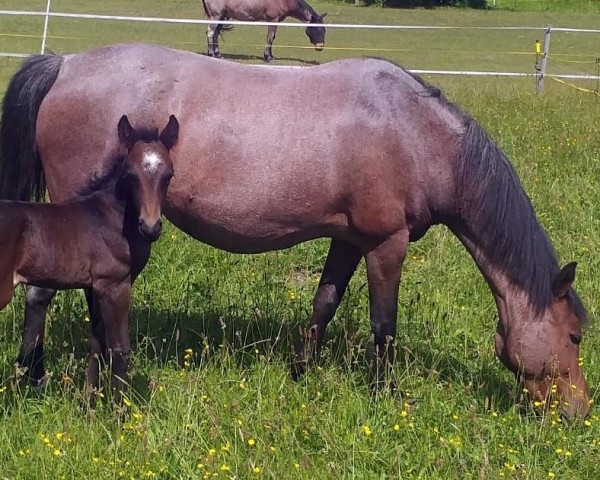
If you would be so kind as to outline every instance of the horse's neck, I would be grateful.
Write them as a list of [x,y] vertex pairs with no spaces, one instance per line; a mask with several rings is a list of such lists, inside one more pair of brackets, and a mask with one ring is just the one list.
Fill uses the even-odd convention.
[[474,121],[470,121],[463,135],[461,150],[454,167],[454,205],[448,208],[447,224],[466,247],[477,264],[497,299],[524,299],[537,312],[547,308],[552,299],[552,279],[559,269],[552,245],[538,221],[530,201],[524,191],[515,172],[506,156]]
[[[522,317],[536,315],[530,298],[531,292],[513,280],[506,270],[493,261],[479,245],[479,240],[476,232],[474,233],[462,225],[453,224],[450,228],[465,247],[475,262],[489,287],[494,298],[498,311],[500,323],[505,329],[509,329],[513,323]],[[524,264],[523,269],[528,267]]]
[[309,23],[314,15],[316,15],[316,13],[307,3],[302,0],[290,0],[291,5],[290,10],[289,16],[297,19],[303,22]]

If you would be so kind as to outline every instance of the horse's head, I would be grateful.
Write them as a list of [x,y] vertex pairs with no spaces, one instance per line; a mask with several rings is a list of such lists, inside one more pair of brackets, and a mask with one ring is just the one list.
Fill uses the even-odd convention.
[[[306,27],[306,34],[309,38],[310,42],[314,45],[317,51],[322,51],[324,47],[325,41],[325,35],[326,31],[325,27],[318,26],[320,27]],[[328,14],[325,13],[321,15],[316,14],[312,15],[309,23],[314,24],[324,24],[323,18]]]
[[552,285],[553,298],[549,307],[535,319],[531,321],[531,308],[523,305],[516,307],[516,312],[506,312],[509,317],[513,317],[510,327],[504,327],[500,321],[496,337],[496,352],[501,361],[510,369],[520,376],[530,397],[536,406],[556,406],[566,418],[571,419],[586,416],[590,408],[590,397],[588,387],[582,372],[579,346],[582,336],[582,324],[585,320],[585,312],[572,286],[575,276],[576,262],[565,266],[554,279]]
[[121,147],[125,149],[126,154],[120,183],[127,189],[127,194],[134,208],[139,220],[139,234],[148,241],[155,241],[159,236],[162,229],[161,210],[174,169],[168,151],[174,146],[178,138],[179,126],[177,119],[172,114],[166,126],[159,135],[157,130],[152,130],[152,135],[148,135],[148,131],[141,132],[132,128],[125,114],[120,120],[118,126],[119,138]]

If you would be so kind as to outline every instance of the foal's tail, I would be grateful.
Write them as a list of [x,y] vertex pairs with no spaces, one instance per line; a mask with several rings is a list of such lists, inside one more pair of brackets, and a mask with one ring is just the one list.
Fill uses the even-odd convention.
[[55,82],[63,62],[63,57],[51,54],[35,55],[28,58],[10,81],[3,102],[2,116],[0,122],[0,198],[5,199],[39,201],[43,199],[46,187],[41,163],[36,144],[36,124],[39,108],[43,100]]

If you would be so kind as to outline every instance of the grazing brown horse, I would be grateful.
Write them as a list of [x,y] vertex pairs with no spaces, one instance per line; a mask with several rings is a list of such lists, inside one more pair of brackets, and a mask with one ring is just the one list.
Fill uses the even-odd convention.
[[1,200],[0,208],[0,309],[4,308],[12,298],[15,286],[20,283],[54,289],[86,288],[92,318],[101,318],[103,322],[93,322],[89,348],[88,387],[93,389],[97,386],[100,364],[102,357],[112,365],[113,385],[118,392],[122,391],[126,373],[130,347],[128,326],[131,284],[148,260],[152,243],[161,233],[161,209],[173,171],[168,151],[175,143],[178,133],[178,122],[173,115],[158,138],[156,130],[133,130],[125,115],[118,122],[118,133],[122,155],[116,157],[104,176],[93,178],[77,198],[53,204]]
[[[534,398],[547,400],[555,383],[566,417],[585,415],[589,409],[589,391],[578,361],[585,311],[573,287],[575,263],[560,269],[551,244],[539,222],[511,164],[476,121],[449,102],[441,92],[395,64],[379,59],[351,59],[303,69],[281,69],[242,65],[154,45],[136,44],[109,46],[69,56],[32,56],[11,79],[4,101],[1,136],[0,196],[25,199],[44,191],[42,167],[50,196],[55,201],[70,197],[97,171],[102,171],[118,147],[111,128],[123,109],[133,113],[133,119],[156,123],[169,110],[186,126],[171,157],[177,172],[166,198],[165,214],[178,227],[199,240],[228,251],[251,253],[280,249],[321,236],[333,238],[315,298],[307,337],[308,353],[300,347],[294,373],[302,374],[303,364],[318,353],[326,329],[360,260],[365,257],[370,299],[370,320],[380,364],[393,363],[400,275],[409,242],[419,240],[433,224],[446,224],[467,248],[489,285],[499,312],[495,349],[501,361],[521,378]],[[38,290],[30,295],[25,322],[31,330],[22,347],[39,361],[45,308],[53,292]]]
[[[303,0],[202,0],[205,13],[210,20],[227,20],[281,22],[289,16],[305,23],[321,25],[326,14],[318,15],[310,5]],[[209,24],[207,30],[208,56],[221,58],[218,42],[218,37],[223,30],[231,29],[231,26],[225,26],[221,24]],[[317,26],[315,27],[306,27],[306,34],[318,52],[323,49],[325,40],[325,27]],[[272,45],[276,35],[277,26],[268,26],[268,30],[264,55],[265,61],[269,62],[273,60]]]

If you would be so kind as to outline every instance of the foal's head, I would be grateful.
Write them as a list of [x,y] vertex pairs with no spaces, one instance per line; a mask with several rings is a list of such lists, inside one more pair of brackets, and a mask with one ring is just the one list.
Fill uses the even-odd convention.
[[[315,47],[316,51],[322,51],[324,47],[326,30],[325,27],[318,26],[320,27],[306,27],[305,31],[310,41]],[[321,15],[312,15],[309,23],[314,24],[324,24],[323,18],[328,14],[325,13]]]
[[173,172],[173,166],[168,152],[175,144],[178,138],[179,125],[175,116],[171,115],[166,126],[159,135],[156,129],[152,131],[146,130],[142,131],[133,129],[128,120],[127,116],[123,115],[120,120],[118,126],[119,138],[121,146],[126,152],[120,184],[124,188],[139,219],[139,234],[148,241],[155,241],[159,236],[162,229],[161,210]]

